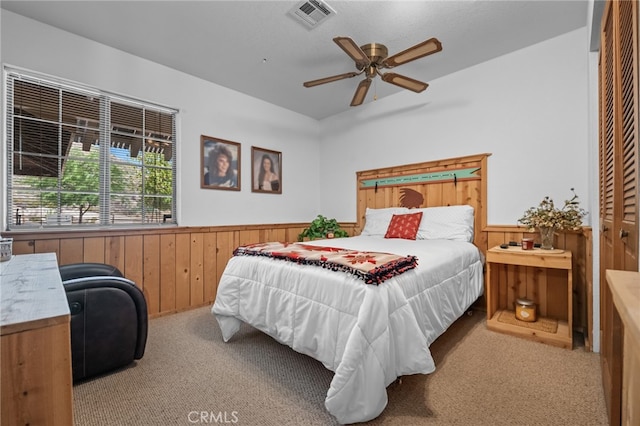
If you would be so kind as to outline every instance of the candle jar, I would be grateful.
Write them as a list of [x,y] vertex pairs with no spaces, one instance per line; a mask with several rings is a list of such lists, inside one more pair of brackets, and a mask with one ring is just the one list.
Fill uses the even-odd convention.
[[533,250],[534,246],[534,242],[533,238],[522,238],[521,244],[522,250]]
[[522,321],[529,322],[536,322],[536,307],[535,303],[531,300],[524,298],[518,298],[515,303],[515,315],[517,319]]

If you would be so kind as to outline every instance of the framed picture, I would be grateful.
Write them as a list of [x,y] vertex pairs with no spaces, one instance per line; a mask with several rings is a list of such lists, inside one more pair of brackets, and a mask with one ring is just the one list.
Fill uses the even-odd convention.
[[282,154],[279,152],[252,146],[252,192],[273,193],[282,194]]
[[201,135],[201,188],[211,189],[232,190],[239,191],[241,187],[241,152],[240,148],[242,144],[208,136]]

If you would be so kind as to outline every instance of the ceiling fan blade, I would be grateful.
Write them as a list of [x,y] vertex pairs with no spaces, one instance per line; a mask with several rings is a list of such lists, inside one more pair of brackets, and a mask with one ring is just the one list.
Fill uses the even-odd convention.
[[343,51],[354,60],[358,69],[360,69],[369,64],[369,59],[359,46],[349,37],[335,37],[333,40]]
[[356,72],[351,72],[314,80],[305,82],[303,84],[304,87],[311,87],[340,80],[353,77],[360,74]]
[[389,57],[382,62],[387,68],[391,68],[423,57],[440,51],[442,50],[442,45],[436,38],[432,38],[425,41]]
[[382,75],[382,80],[400,87],[413,91],[417,93],[424,91],[428,86],[428,84],[411,78],[394,73],[386,73]]
[[362,81],[361,81],[357,88],[351,103],[350,106],[357,106],[362,104],[365,98],[372,80],[368,78]]

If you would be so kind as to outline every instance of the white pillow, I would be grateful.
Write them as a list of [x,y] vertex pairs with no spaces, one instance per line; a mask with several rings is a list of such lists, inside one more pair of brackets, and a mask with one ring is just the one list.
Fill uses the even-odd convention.
[[404,207],[392,207],[390,208],[385,208],[377,209],[367,208],[365,214],[365,226],[361,233],[362,236],[378,236],[383,237],[386,233],[393,214],[404,214],[414,212]]
[[416,238],[417,240],[424,239],[443,239],[472,242],[474,234],[474,210],[472,206],[466,205],[460,205],[456,206],[430,207],[429,208],[413,209],[410,211],[422,211],[423,215]]

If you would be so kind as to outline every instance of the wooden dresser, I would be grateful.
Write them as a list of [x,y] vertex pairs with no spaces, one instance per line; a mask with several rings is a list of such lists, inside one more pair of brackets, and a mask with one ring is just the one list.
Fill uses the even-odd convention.
[[0,263],[1,405],[1,426],[30,425],[73,425],[71,349],[70,338],[70,313],[65,292],[61,281],[55,252],[13,256],[11,260]]
[[606,270],[606,277],[607,283],[611,291],[613,302],[622,324],[622,365],[620,371],[622,375],[621,404],[621,419],[620,424],[624,426],[640,425],[640,297],[640,272],[612,270]]

